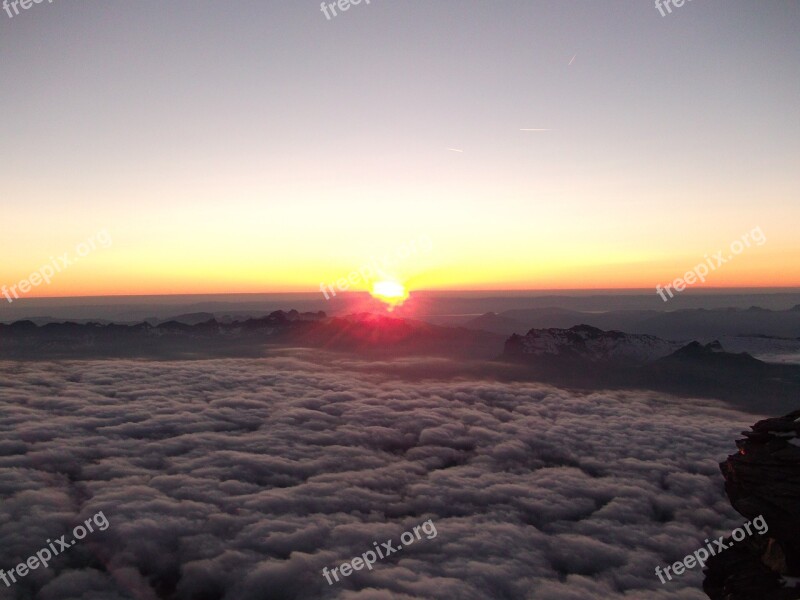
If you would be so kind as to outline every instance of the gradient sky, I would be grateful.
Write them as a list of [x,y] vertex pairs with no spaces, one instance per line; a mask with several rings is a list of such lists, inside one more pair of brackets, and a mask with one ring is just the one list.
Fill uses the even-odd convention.
[[649,287],[669,282],[758,225],[767,238],[712,274],[708,286],[800,286],[800,1],[692,0],[663,18],[650,0],[576,1],[371,0],[327,21],[317,0],[56,1],[39,3],[11,18],[0,11],[0,224],[0,285],[12,285],[102,229],[114,239],[27,296],[118,294],[311,291],[426,235],[433,247],[396,262],[391,274],[413,288],[512,289]]

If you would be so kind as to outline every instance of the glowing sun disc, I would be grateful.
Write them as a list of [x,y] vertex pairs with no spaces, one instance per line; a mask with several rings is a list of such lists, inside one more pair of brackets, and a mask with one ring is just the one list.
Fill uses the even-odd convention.
[[372,284],[371,295],[392,307],[403,303],[408,297],[408,292],[403,284],[393,281],[383,281]]

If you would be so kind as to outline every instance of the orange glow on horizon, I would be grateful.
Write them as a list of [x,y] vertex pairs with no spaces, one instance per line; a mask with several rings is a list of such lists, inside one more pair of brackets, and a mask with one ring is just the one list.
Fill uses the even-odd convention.
[[[573,256],[553,256],[546,260],[535,261],[528,259],[536,249],[522,250],[511,257],[461,256],[455,247],[441,252],[415,257],[399,264],[382,281],[370,282],[364,276],[347,291],[367,293],[393,308],[406,300],[409,286],[418,291],[653,290],[680,278],[703,258],[693,253],[669,258],[610,256],[598,256],[576,251]],[[337,257],[323,266],[310,258],[287,264],[260,257],[243,259],[230,255],[192,262],[181,256],[156,258],[152,252],[137,257],[128,252],[119,257],[111,250],[95,254],[53,277],[51,284],[34,287],[21,298],[113,296],[311,293],[319,291],[319,281],[334,285],[366,260],[351,256]],[[707,275],[706,283],[691,285],[691,291],[733,288],[800,288],[800,260],[789,247],[766,247],[743,254]],[[40,264],[47,264],[37,253],[25,266],[0,265],[0,285],[12,286],[32,275]]]
[[[293,283],[237,283],[207,280],[201,281],[140,281],[137,285],[130,281],[120,282],[116,285],[105,282],[73,282],[69,284],[42,286],[19,298],[70,298],[91,297],[249,294],[319,293],[318,286]],[[415,287],[421,292],[450,292],[529,291],[534,292],[549,291],[606,290],[655,290],[655,284],[668,284],[684,274],[666,275],[646,283],[640,279],[615,280],[596,276],[577,277],[568,279],[519,279],[500,281],[479,281],[463,279],[437,282],[426,279]],[[731,278],[718,282],[692,285],[686,291],[741,289],[783,288],[788,289],[800,288],[800,277],[781,279],[765,275],[761,277]],[[369,290],[354,290],[346,293],[367,293],[379,300],[385,300]]]

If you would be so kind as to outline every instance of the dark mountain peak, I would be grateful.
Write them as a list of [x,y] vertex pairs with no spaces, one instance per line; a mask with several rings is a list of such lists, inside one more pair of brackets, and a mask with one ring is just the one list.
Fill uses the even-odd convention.
[[158,323],[179,322],[188,325],[195,325],[209,320],[214,318],[214,314],[206,312],[197,312],[195,313],[190,313],[178,315],[170,318],[158,321]]
[[724,349],[719,341],[717,340],[704,345],[697,341],[693,341],[674,352],[671,356],[678,357],[695,358],[704,357],[715,354],[725,353]]
[[679,349],[663,360],[684,361],[688,361],[708,365],[726,365],[730,367],[740,366],[741,367],[754,367],[766,365],[764,363],[746,352],[738,353],[732,353],[726,352],[718,341],[703,345],[695,340]]
[[746,311],[746,312],[753,313],[763,313],[772,312],[771,310],[760,307],[754,305],[749,307]]
[[699,341],[693,341],[676,351],[673,355],[686,355],[705,354],[705,348]]
[[156,326],[156,329],[165,332],[186,332],[191,331],[194,326],[174,320],[170,320],[160,324]]
[[510,321],[509,319],[505,319],[501,317],[495,312],[490,311],[482,314],[468,322],[468,324],[473,326],[478,325],[489,323],[493,323],[499,320],[503,321],[507,320]]
[[507,335],[530,329],[530,326],[523,321],[519,321],[503,314],[499,314],[495,312],[487,312],[479,316],[465,322],[461,325],[468,329],[472,329],[492,332]]
[[600,337],[605,334],[620,334],[621,332],[612,331],[606,332],[598,328],[585,324],[581,324],[570,328],[570,331],[589,337]]
[[27,320],[23,320],[14,322],[7,326],[11,333],[15,333],[27,331],[32,331],[38,329],[38,327],[33,321]]

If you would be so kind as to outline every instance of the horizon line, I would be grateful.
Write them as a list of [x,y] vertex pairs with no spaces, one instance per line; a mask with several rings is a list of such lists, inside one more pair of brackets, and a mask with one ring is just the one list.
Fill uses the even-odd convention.
[[[174,298],[207,296],[264,296],[297,295],[314,296],[320,294],[318,290],[308,291],[233,292],[209,292],[150,294],[97,294],[66,296],[38,296],[19,298],[13,302],[37,300],[51,300],[121,298]],[[547,293],[592,292],[608,294],[619,293],[655,293],[651,287],[603,288],[480,288],[426,289],[412,290],[412,294],[422,294],[495,293],[538,294]],[[787,293],[800,293],[800,286],[764,286],[718,287],[706,286],[702,288],[688,289],[681,295],[699,295],[719,293],[738,293],[757,292],[774,294]],[[356,295],[371,295],[365,290],[341,292],[341,296]],[[6,303],[0,303],[1,307]]]

